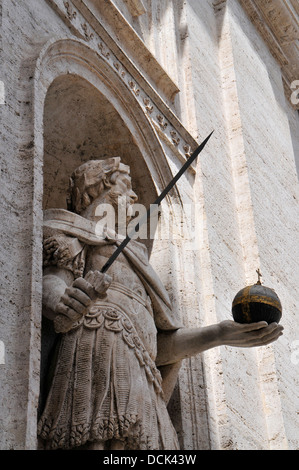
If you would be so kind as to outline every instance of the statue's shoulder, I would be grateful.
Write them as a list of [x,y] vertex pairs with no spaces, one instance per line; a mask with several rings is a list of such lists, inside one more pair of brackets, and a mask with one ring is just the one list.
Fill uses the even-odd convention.
[[78,239],[77,232],[82,226],[73,213],[62,209],[49,209],[44,212],[43,237],[43,264],[44,268],[50,266],[55,266],[72,271],[75,277],[80,277],[83,272],[85,262],[86,250],[86,246],[84,242]]
[[48,209],[44,211],[43,229],[45,234],[60,233],[71,237],[75,237],[83,243],[91,245],[99,245],[107,242],[106,238],[106,234],[99,230],[98,225],[96,222],[89,220],[75,213],[62,209]]

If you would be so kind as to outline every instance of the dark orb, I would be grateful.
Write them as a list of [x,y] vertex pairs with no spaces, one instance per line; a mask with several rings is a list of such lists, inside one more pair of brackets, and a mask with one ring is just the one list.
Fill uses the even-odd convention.
[[232,304],[232,314],[235,321],[239,323],[250,323],[262,321],[265,321],[269,324],[273,322],[279,323],[282,316],[282,305],[277,295],[273,289],[264,286],[259,283],[245,287],[236,294]]

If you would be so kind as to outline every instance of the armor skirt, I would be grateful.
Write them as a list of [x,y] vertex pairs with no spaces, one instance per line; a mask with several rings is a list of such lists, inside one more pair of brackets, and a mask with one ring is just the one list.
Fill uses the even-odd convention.
[[118,306],[97,301],[86,316],[67,333],[62,335],[54,374],[44,410],[38,424],[38,435],[48,443],[48,447],[54,449],[69,449],[81,446],[88,442],[100,442],[116,439],[124,442],[124,448],[145,450],[152,449],[178,449],[177,436],[170,419],[163,396],[160,372],[144,347],[128,315]]

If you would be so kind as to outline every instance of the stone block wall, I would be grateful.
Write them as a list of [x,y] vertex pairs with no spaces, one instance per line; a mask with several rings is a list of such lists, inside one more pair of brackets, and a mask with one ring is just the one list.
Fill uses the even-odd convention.
[[33,150],[34,146],[33,83],[36,60],[41,46],[47,39],[59,34],[68,34],[68,30],[49,5],[45,2],[30,1],[26,2],[10,1],[2,1],[2,16],[1,29],[2,43],[0,80],[4,82],[5,104],[0,106],[1,120],[0,134],[1,138],[1,273],[1,333],[0,340],[5,344],[5,364],[0,365],[1,401],[0,426],[0,448],[5,449],[15,449],[34,448],[36,444],[36,409],[39,390],[39,367],[41,276],[41,258],[34,262],[34,251],[40,252],[41,228],[42,212],[36,209],[40,201],[35,201],[34,184],[42,185],[42,169],[34,166]]
[[[298,182],[299,128],[298,112],[286,97],[281,65],[241,1],[153,0],[108,1],[104,12],[97,0],[67,1],[2,0],[0,11],[1,22],[0,81],[3,85],[2,102],[0,94],[1,215],[0,414],[0,449],[37,449],[36,424],[39,389],[41,310],[43,173],[48,179],[52,153],[46,153],[46,170],[36,152],[41,148],[41,119],[44,103],[37,101],[36,87],[46,85],[37,81],[37,62],[46,44],[61,39],[75,39],[82,42],[117,72],[120,79],[130,72],[136,80],[122,85],[131,91],[130,106],[140,112],[141,106],[151,130],[144,136],[155,139],[150,152],[137,126],[128,141],[134,155],[153,153],[156,145],[156,161],[150,162],[154,185],[159,186],[179,169],[191,149],[214,129],[213,139],[193,169],[179,183],[173,201],[196,207],[193,229],[197,235],[195,244],[189,245],[185,239],[160,244],[153,250],[152,261],[165,284],[179,316],[187,326],[205,325],[231,318],[231,302],[237,291],[257,279],[256,269],[261,268],[263,282],[276,290],[283,304],[284,336],[275,344],[263,349],[243,350],[226,347],[217,348],[184,362],[170,407],[182,449],[298,449],[298,364],[296,353],[299,338],[298,321],[298,216],[299,186]],[[116,68],[111,58],[114,53],[122,67]],[[82,11],[92,24],[80,21]],[[55,129],[48,114],[47,129]],[[63,58],[52,67],[62,68]],[[102,111],[102,102],[93,106]],[[290,2],[283,2],[290,10]],[[100,42],[95,34],[102,34]]]

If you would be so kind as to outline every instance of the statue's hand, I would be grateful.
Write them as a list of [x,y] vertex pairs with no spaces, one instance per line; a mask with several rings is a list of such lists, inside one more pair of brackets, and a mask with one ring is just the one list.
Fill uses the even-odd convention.
[[76,321],[78,321],[82,316],[86,314],[89,307],[94,297],[94,291],[93,287],[89,282],[82,278],[78,278],[73,283],[71,287],[67,287],[58,304],[57,304],[55,313],[57,314],[54,320],[55,332],[64,333],[68,331]]
[[104,297],[111,282],[111,277],[105,274],[103,274],[97,271],[93,272],[91,271],[83,278],[77,278],[73,283],[71,287],[67,287],[58,304],[57,304],[55,313],[57,314],[54,320],[54,325],[56,333],[64,333],[70,330],[73,324],[86,314],[92,301],[99,297]]
[[109,275],[101,273],[100,271],[89,271],[86,275],[84,279],[90,283],[93,287],[95,292],[96,292],[96,297],[102,297],[106,295],[106,292],[110,285],[112,281],[112,279]]
[[278,339],[283,333],[283,326],[273,323],[269,324],[263,321],[255,323],[245,324],[238,323],[230,320],[226,320],[219,323],[218,325],[220,333],[220,344],[239,347],[253,347],[266,345]]

